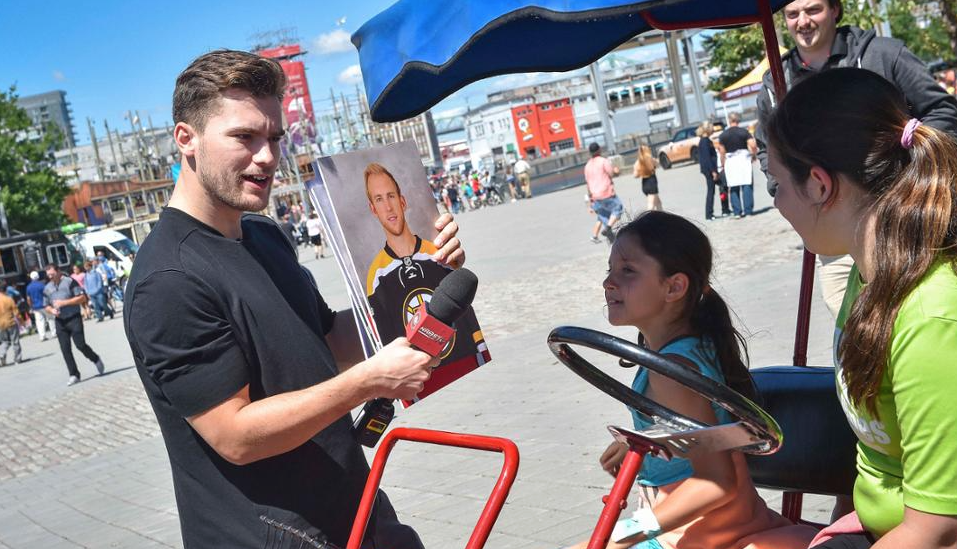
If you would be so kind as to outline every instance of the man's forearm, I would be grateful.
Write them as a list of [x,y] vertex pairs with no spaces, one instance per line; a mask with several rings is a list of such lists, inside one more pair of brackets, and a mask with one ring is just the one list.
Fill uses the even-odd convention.
[[[238,411],[229,418],[230,425],[218,425],[213,436],[219,436],[220,440],[207,440],[224,458],[234,464],[243,465],[288,452],[298,447],[364,402],[373,398],[368,384],[359,370],[353,369],[322,383],[297,391],[276,395],[252,402],[242,402],[243,398],[248,399],[248,393],[237,400]],[[196,423],[203,421],[203,413],[189,419],[199,431]]]

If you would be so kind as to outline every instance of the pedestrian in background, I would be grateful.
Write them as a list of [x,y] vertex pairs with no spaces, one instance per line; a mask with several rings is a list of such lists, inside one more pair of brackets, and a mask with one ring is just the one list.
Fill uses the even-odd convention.
[[14,300],[6,292],[7,287],[6,282],[0,280],[0,366],[6,366],[7,363],[6,358],[8,349],[12,346],[14,351],[14,359],[16,363],[22,363],[19,326],[17,317],[18,309]]
[[107,279],[106,274],[100,269],[100,259],[95,257],[92,261],[90,269],[85,278],[85,289],[81,288],[86,294],[92,307],[97,322],[102,322],[105,314],[114,319],[114,312],[108,302],[106,293],[107,285]]
[[753,175],[752,164],[757,161],[757,145],[755,140],[748,130],[739,126],[740,118],[739,113],[731,113],[728,118],[729,126],[719,137],[718,147],[733,212],[739,219],[753,214]]
[[[78,263],[73,266],[70,277],[74,280],[86,291],[86,278],[92,267],[90,262],[87,261],[82,264]],[[81,307],[83,320],[89,320],[93,317],[92,309],[89,303],[89,299],[87,299]]]
[[659,194],[658,183],[656,175],[657,162],[652,155],[651,148],[646,145],[641,145],[639,149],[639,153],[633,168],[633,176],[641,179],[641,188],[643,193],[646,197],[646,210],[663,210]]
[[520,158],[514,165],[514,171],[521,189],[522,197],[527,199],[532,197],[530,182],[530,172],[531,166],[524,158]]
[[53,317],[46,312],[44,308],[43,291],[46,282],[40,280],[40,274],[36,271],[31,271],[30,274],[31,281],[26,288],[27,298],[37,332],[42,342],[55,337],[55,327]]
[[[717,152],[711,139],[713,131],[713,125],[710,121],[706,121],[701,124],[696,132],[699,137],[698,152],[698,159],[701,173],[705,176],[706,186],[705,219],[713,220],[713,205],[716,185],[720,189],[720,181]],[[721,198],[722,216],[730,213],[727,202],[727,197]]]
[[594,243],[599,243],[599,232],[607,238],[609,242],[613,242],[614,238],[613,227],[623,213],[623,204],[617,196],[612,178],[618,176],[621,170],[610,161],[601,155],[601,146],[597,143],[591,143],[589,147],[591,158],[584,167],[584,174],[586,182],[590,210],[598,217],[590,240]]
[[[76,281],[69,277],[64,277],[55,264],[48,264],[45,269],[48,281],[44,291],[44,303],[47,311],[55,317],[57,339],[70,376],[66,385],[71,386],[79,382],[81,378],[71,349],[71,339],[81,353],[93,363],[99,375],[103,374],[105,369],[102,360],[85,341],[85,336],[81,313],[81,305],[88,297]],[[87,285],[98,276],[87,277]]]
[[314,249],[315,259],[324,258],[324,246],[322,236],[322,225],[317,213],[313,211],[306,222],[307,234],[310,242]]

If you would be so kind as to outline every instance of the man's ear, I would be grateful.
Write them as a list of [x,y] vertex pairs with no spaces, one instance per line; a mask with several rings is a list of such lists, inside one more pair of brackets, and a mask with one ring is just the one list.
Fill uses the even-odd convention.
[[175,126],[173,132],[174,141],[181,154],[188,158],[192,157],[196,154],[196,150],[198,146],[198,141],[199,133],[191,126],[183,122],[178,122]]
[[407,203],[405,197],[406,196],[399,194],[400,205],[403,211],[407,209]]
[[666,302],[679,302],[684,299],[689,287],[689,280],[686,274],[680,272],[668,277],[667,282],[668,286],[666,296],[665,295]]
[[824,207],[831,205],[837,199],[838,193],[838,186],[836,178],[832,177],[825,169],[819,166],[813,166],[810,171],[807,183],[805,187],[808,192],[812,202],[817,205]]
[[374,206],[372,202],[370,201],[367,203],[370,211],[373,215],[376,215],[376,211]]

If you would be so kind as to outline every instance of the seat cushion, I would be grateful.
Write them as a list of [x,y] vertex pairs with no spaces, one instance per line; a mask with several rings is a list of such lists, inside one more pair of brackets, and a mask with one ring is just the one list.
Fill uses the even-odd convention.
[[836,394],[834,369],[830,367],[773,366],[750,370],[762,400],[762,406],[781,426],[785,442],[778,452],[769,456],[747,456],[748,466],[755,485],[771,489],[837,495],[851,495],[856,474],[855,463],[857,438],[849,426]]

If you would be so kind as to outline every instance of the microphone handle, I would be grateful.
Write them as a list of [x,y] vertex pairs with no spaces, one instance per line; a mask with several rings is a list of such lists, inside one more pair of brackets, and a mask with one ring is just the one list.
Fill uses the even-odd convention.
[[361,445],[371,448],[375,447],[394,416],[395,412],[393,400],[385,398],[377,398],[366,403],[354,422],[353,433],[356,439]]
[[[375,447],[394,416],[395,411],[392,399],[378,398],[366,403],[354,422],[353,433],[359,443],[370,448]],[[413,347],[434,357],[439,356],[454,334],[454,328],[435,318],[430,316],[426,309],[425,314],[416,314],[413,320],[407,328],[407,337]]]

